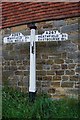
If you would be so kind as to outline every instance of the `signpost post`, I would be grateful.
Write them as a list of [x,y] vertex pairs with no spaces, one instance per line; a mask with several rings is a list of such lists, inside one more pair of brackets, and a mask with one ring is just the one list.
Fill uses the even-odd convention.
[[34,101],[36,93],[36,49],[35,40],[36,36],[35,38],[35,31],[36,27],[33,23],[30,27],[31,31],[30,40],[30,75],[29,88],[29,99],[32,103]]
[[30,42],[30,74],[29,89],[29,100],[33,102],[35,98],[36,92],[36,47],[35,42],[41,42],[56,41],[63,41],[68,40],[68,34],[64,33],[61,33],[56,30],[50,31],[46,31],[41,35],[35,35],[36,26],[33,24],[30,25],[32,26],[29,26],[31,30],[31,35],[25,36],[21,33],[19,33],[21,32],[12,34],[8,37],[4,37],[3,42],[5,43],[3,44],[10,43],[18,43],[22,42],[20,43],[25,42],[23,43],[28,42]]

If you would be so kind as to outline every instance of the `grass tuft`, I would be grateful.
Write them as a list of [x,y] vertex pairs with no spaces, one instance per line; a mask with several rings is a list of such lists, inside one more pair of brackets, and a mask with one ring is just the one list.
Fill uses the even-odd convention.
[[80,117],[79,114],[80,111],[79,110],[80,101],[78,100],[66,98],[67,99],[53,100],[49,99],[49,97],[48,96],[44,94],[38,95],[37,96],[34,103],[29,102],[28,94],[25,94],[12,89],[13,88],[3,88],[2,97],[3,101],[2,102],[2,114],[3,118],[8,118],[6,119],[15,118],[13,119],[19,118],[20,120],[27,119],[25,120],[30,119],[30,120],[33,119],[37,118],[39,120],[44,120],[46,117],[46,120],[56,118],[54,119],[59,118],[78,118]]

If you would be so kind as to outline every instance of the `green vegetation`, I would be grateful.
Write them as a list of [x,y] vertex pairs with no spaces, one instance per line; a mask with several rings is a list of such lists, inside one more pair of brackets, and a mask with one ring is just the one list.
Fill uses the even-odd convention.
[[2,105],[3,104],[2,108],[3,112],[3,118],[15,118],[13,119],[19,118],[19,120],[29,120],[27,119],[33,120],[31,119],[35,120],[36,117],[39,120],[44,120],[45,117],[47,119],[45,120],[50,120],[54,118],[56,119],[57,118],[79,118],[79,107],[80,103],[79,100],[71,99],[67,98],[58,100],[53,100],[49,99],[47,95],[43,94],[41,95],[37,95],[37,96],[34,103],[30,103],[29,100],[28,95],[17,91],[10,88],[5,89],[4,87],[2,94],[3,96],[3,101]]
[[0,120],[2,117],[2,87],[0,85]]

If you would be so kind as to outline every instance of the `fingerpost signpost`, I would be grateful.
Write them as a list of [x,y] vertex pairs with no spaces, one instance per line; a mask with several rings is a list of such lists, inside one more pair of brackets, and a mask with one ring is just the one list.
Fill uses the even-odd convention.
[[29,88],[29,97],[30,101],[34,101],[36,93],[36,44],[34,43],[38,42],[42,42],[55,41],[63,41],[68,40],[68,34],[64,33],[61,33],[57,30],[46,31],[42,34],[41,35],[37,35],[35,34],[36,28],[35,24],[31,24],[33,25],[29,26],[31,31],[31,34],[26,36],[25,36],[21,33],[20,32],[16,33],[12,33],[10,36],[6,37],[3,38],[3,42],[4,44],[11,43],[23,43],[30,42],[30,73]]

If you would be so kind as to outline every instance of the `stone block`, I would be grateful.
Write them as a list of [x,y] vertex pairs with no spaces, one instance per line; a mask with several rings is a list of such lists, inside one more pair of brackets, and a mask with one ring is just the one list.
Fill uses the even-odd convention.
[[19,61],[18,60],[24,61],[22,60],[28,59],[29,61],[28,54],[27,55],[18,53],[16,53],[14,57],[14,61],[15,60]]
[[41,87],[41,81],[38,81],[37,79],[36,84],[37,87]]
[[17,60],[16,63],[18,65],[22,65],[22,60]]
[[18,75],[13,75],[12,77],[14,81],[19,81],[20,80],[20,76]]
[[[28,88],[26,86],[22,86],[20,90],[20,91],[24,93],[28,93]],[[20,88],[19,86],[18,88]]]
[[43,76],[42,78],[43,80],[47,80],[51,81],[52,80],[52,76]]
[[74,83],[75,82],[61,82],[61,87],[71,87],[69,88],[73,87]]
[[50,70],[45,72],[47,73],[45,74],[50,75],[55,75],[55,74],[54,70]]
[[75,63],[80,63],[80,57],[75,59],[74,60]]
[[41,75],[37,75],[37,78],[36,79],[40,81],[42,81],[42,76]]
[[43,89],[44,86],[45,88],[50,86],[50,81],[41,81],[41,85]]
[[80,18],[74,17],[73,18],[69,18],[65,20],[66,24],[69,25],[76,23],[78,23],[79,19]]
[[11,34],[11,28],[5,28],[4,30],[4,34],[9,34],[7,35]]
[[61,96],[57,98],[63,97],[62,96],[65,96],[65,89],[61,87],[57,87],[59,88],[56,88],[56,95]]
[[69,80],[69,76],[68,75],[64,75],[63,77],[62,75],[62,81],[66,81]]
[[54,60],[54,56],[48,56],[49,61],[50,60]]
[[52,55],[53,55],[55,59],[57,58],[61,58],[61,52],[55,51],[54,51]]
[[59,27],[67,25],[65,24],[67,23],[63,20],[56,20],[58,21],[53,21],[53,25],[56,27]]
[[17,86],[16,89],[18,92],[21,92],[21,90],[20,86]]
[[15,65],[16,67],[16,61],[12,60],[10,62],[11,65]]
[[29,87],[29,77],[27,76],[23,76],[22,82],[23,80],[23,86],[27,87],[28,89]]
[[48,29],[53,27],[52,21],[51,23],[49,23],[45,22],[47,23],[43,24],[43,29],[48,28]]
[[37,64],[36,67],[37,70],[42,70],[43,66],[42,68],[42,64]]
[[[14,44],[13,49],[15,52],[18,52],[20,51],[21,45],[22,44]],[[16,50],[17,51],[15,51],[15,50]]]
[[41,54],[37,52],[36,55],[36,60],[38,60],[42,59],[42,58]]
[[52,65],[54,63],[53,60],[46,60],[46,64],[48,65]]
[[20,82],[19,80],[17,84],[19,85],[17,86],[23,86],[24,85],[22,80]]
[[51,28],[52,28],[53,23],[52,25],[53,21],[48,21],[44,22],[36,23],[37,27],[37,29],[40,29],[38,30],[42,29],[42,31],[44,27],[45,29],[48,28],[48,24],[50,29]]
[[55,88],[50,88],[48,91],[48,93],[55,93]]
[[24,94],[28,93],[28,88],[24,86],[18,86],[17,89],[17,91],[22,92],[26,93]]
[[18,32],[24,30],[26,30],[27,26],[25,25],[19,25],[21,26],[16,26],[11,28],[11,32]]
[[38,42],[40,43],[36,43],[36,49],[38,49],[38,50],[46,47],[46,42]]
[[67,69],[67,64],[61,64],[61,68],[63,69]]
[[47,70],[45,71],[50,70],[51,70],[51,65],[43,65],[43,70]]
[[25,70],[30,71],[30,65],[26,65],[25,68]]
[[71,53],[69,52],[73,53],[78,50],[78,49],[77,45],[68,40],[68,41],[63,42],[61,48],[62,46],[61,50],[62,48],[62,51],[66,51],[67,53]]
[[48,59],[48,54],[42,54],[41,57],[43,59]]
[[55,64],[63,64],[64,62],[64,60],[62,59],[58,59],[60,58],[54,60]]
[[46,47],[48,48],[52,48],[53,49],[53,53],[57,48],[58,47],[60,46],[59,42],[53,41],[55,42],[52,41],[50,41],[46,43]]
[[25,54],[25,55],[29,53],[30,52],[26,49],[20,49],[20,54]]
[[18,68],[16,69],[21,70],[26,70],[26,66],[22,65],[20,65],[16,67]]
[[54,75],[53,77],[53,81],[61,81],[61,76],[59,75]]
[[[2,52],[2,55],[5,60],[9,60],[10,58],[9,54],[8,56],[8,51],[6,50]],[[12,56],[12,61],[14,58],[14,56]]]
[[66,58],[67,56],[67,52],[63,52],[62,54],[61,52],[61,58]]
[[[5,50],[9,51],[13,51],[14,47],[14,45],[10,43],[8,44],[6,44],[6,46]],[[3,47],[4,49],[4,46]]]
[[42,91],[41,87],[36,87],[36,89],[37,93],[41,93]]
[[74,23],[76,24],[67,25],[62,27],[61,30],[62,33],[68,33],[73,32],[78,30],[78,23]]
[[68,69],[75,69],[76,64],[73,63],[71,64],[72,63],[68,64]]
[[54,70],[60,69],[62,67],[58,64],[53,64],[55,65],[52,65],[51,69]]
[[13,81],[15,80],[13,78],[9,78],[9,80],[8,85],[13,88],[16,88],[17,84],[17,81]]
[[29,44],[25,45],[27,44],[21,44],[20,49],[19,47],[20,54],[29,54]]
[[74,43],[75,45],[79,45],[80,43],[80,39],[79,41],[80,37],[78,35],[78,40],[75,39],[71,40],[73,44]]
[[79,81],[80,77],[80,75],[72,75],[74,76],[70,76],[70,81]]
[[78,88],[79,90],[80,86],[80,81],[79,81],[75,83],[75,88]]
[[47,87],[42,87],[41,89],[41,93],[48,93],[49,88]]
[[75,88],[71,89],[67,89],[66,93],[67,92],[69,95],[70,93],[72,97],[75,93],[75,95],[79,95],[80,94],[80,90]]
[[17,70],[17,66],[13,65],[10,65],[9,68],[9,70],[13,71]]
[[69,40],[73,40],[71,41],[75,40],[78,40],[79,38],[78,33],[74,33],[76,34],[70,34],[69,36]]
[[36,64],[46,64],[46,60],[44,59],[40,60],[42,59],[37,59]]
[[10,66],[6,65],[4,65],[3,68],[3,70],[5,70],[9,71],[10,70]]
[[78,65],[75,70],[76,72],[80,73],[80,65]]
[[80,59],[80,52],[76,52],[72,53],[73,52],[69,53],[68,54],[68,58],[71,59],[76,59],[76,58]]
[[56,81],[58,82],[51,82],[51,86],[55,87],[53,88],[60,87],[60,82]]
[[17,70],[16,72],[15,70],[15,75],[23,75],[23,71],[21,70]]
[[57,72],[56,70],[56,75],[64,75],[64,70],[58,70]]
[[73,59],[65,59],[65,63],[73,63]]
[[42,76],[46,75],[46,71],[42,71],[38,70],[40,71],[36,71],[36,75],[42,75]]
[[75,75],[75,71],[73,70],[65,70],[65,75]]
[[25,76],[29,76],[30,72],[26,70],[25,70],[21,72],[23,73],[22,74]]
[[29,60],[23,60],[23,62],[20,62],[25,65],[29,65],[30,64]]
[[4,71],[2,71],[2,81],[5,82],[3,81],[9,82],[7,81],[9,77],[9,76],[13,75],[13,72],[8,70],[9,71],[6,70]]

